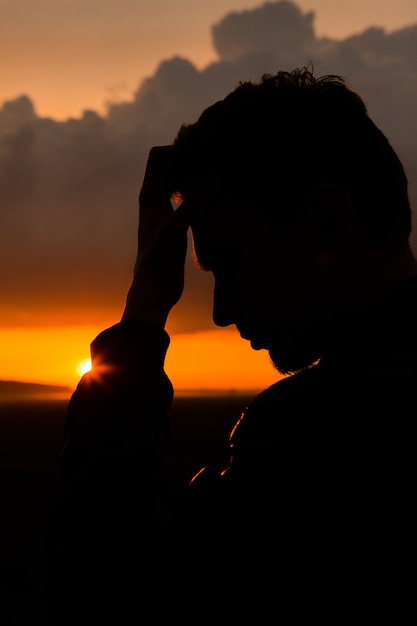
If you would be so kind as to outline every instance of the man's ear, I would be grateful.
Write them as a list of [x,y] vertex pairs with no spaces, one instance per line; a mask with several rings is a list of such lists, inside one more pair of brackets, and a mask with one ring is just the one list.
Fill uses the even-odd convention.
[[310,197],[310,215],[313,221],[319,226],[323,238],[322,245],[337,245],[351,232],[353,216],[352,213],[352,204],[349,194],[342,188],[333,184],[322,184],[313,191]]
[[322,266],[336,263],[339,256],[352,231],[353,221],[353,215],[352,202],[348,193],[342,188],[334,184],[321,184],[310,194],[310,218],[315,227],[317,234],[316,244],[317,248],[317,263]]

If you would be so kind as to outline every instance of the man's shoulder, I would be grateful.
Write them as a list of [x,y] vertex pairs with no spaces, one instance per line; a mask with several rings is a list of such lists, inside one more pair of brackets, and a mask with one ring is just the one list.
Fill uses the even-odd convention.
[[255,397],[241,416],[231,434],[230,441],[235,444],[239,441],[254,441],[260,438],[269,441],[280,431],[288,427],[295,428],[300,421],[305,422],[315,415],[315,407],[318,400],[319,389],[323,388],[323,374],[317,366],[313,366],[297,373],[281,379],[264,390]]

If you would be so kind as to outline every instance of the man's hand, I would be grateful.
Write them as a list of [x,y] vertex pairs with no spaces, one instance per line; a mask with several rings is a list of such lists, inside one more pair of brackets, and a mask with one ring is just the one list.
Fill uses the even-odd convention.
[[165,187],[161,174],[170,146],[152,148],[149,155],[143,183],[139,196],[139,219],[138,250],[133,280],[128,293],[122,321],[131,320],[148,321],[163,328],[171,308],[177,303],[182,294],[184,282],[184,269],[187,246],[187,233],[189,225],[189,212],[185,202],[174,212],[170,199],[170,193]]

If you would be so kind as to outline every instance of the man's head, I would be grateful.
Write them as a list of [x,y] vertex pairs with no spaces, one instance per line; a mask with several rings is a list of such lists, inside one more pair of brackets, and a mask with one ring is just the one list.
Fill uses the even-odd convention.
[[320,184],[337,185],[350,196],[358,222],[365,236],[377,245],[383,245],[397,235],[408,237],[411,226],[406,177],[402,165],[387,139],[371,120],[361,97],[338,76],[315,77],[308,69],[298,69],[291,72],[279,72],[275,75],[265,75],[259,83],[243,82],[226,97],[206,109],[195,124],[183,125],[174,141],[173,154],[175,165],[173,185],[186,196],[200,178],[213,174],[226,189],[232,189],[242,207],[254,210],[279,223],[296,220],[308,207],[308,200]]
[[406,178],[402,165],[387,139],[371,120],[362,99],[338,76],[315,77],[307,68],[263,77],[259,83],[243,82],[223,100],[206,109],[196,123],[181,127],[172,147],[170,169],[170,189],[180,192],[186,201],[200,185],[209,183],[207,199],[197,211],[192,227],[196,255],[202,265],[213,272],[215,280],[214,320],[218,325],[236,324],[243,337],[250,339],[254,348],[267,348],[278,369],[284,372],[295,371],[322,357],[324,328],[339,310],[348,307],[354,275],[353,266],[370,251],[382,254],[394,247],[407,244],[411,228],[411,217]]

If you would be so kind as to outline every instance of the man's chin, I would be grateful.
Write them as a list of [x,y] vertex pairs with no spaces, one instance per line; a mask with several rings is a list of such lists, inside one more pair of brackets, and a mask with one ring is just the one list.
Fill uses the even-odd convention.
[[241,332],[242,338],[248,339],[253,350],[267,350],[272,363],[279,373],[283,375],[288,375],[293,374],[309,367],[316,363],[321,356],[321,348],[316,339],[318,335],[314,332],[303,332],[286,329],[286,332],[276,333],[271,332],[261,334],[249,333],[245,334]]
[[285,375],[290,375],[310,367],[318,361],[319,357],[316,351],[307,351],[306,349],[294,350],[296,349],[287,350],[281,346],[282,347],[270,347],[268,350],[271,362],[280,374]]

